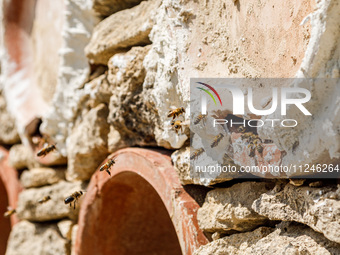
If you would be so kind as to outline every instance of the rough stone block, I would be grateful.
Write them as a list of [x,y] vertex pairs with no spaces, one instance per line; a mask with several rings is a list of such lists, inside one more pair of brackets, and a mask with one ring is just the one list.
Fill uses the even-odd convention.
[[75,127],[67,142],[68,162],[68,167],[66,177],[69,180],[89,180],[94,172],[99,166],[101,162],[105,159],[108,153],[107,144],[107,137],[109,130],[109,126],[107,122],[108,110],[107,106],[103,104],[99,104],[98,106],[92,109],[84,116],[82,121]]
[[329,240],[340,243],[340,200],[340,186],[336,189],[335,187],[313,188],[305,186],[296,187],[288,183],[282,190],[274,189],[276,192],[272,191],[261,195],[252,205],[253,210],[262,215],[272,220],[291,221],[299,222],[307,225],[316,231],[324,234]]
[[65,179],[65,169],[58,169],[58,170],[51,168],[34,168],[23,172],[20,178],[22,185],[26,188],[38,187],[56,183],[60,181]]
[[141,46],[151,43],[148,36],[153,26],[152,13],[159,5],[159,0],[153,0],[151,1],[142,1],[139,5],[132,8],[121,11],[112,15],[101,22],[94,28],[93,34],[89,44],[86,46],[85,51],[87,56],[93,64],[102,64],[107,65],[108,60],[115,54],[124,51],[133,46]]
[[[49,186],[38,188],[34,188],[28,189],[20,193],[19,198],[17,209],[17,216],[21,219],[40,222],[61,219],[67,217],[72,219],[76,219],[78,215],[80,204],[82,196],[78,201],[75,209],[64,203],[64,199],[73,193],[73,192],[81,190],[84,191],[84,185],[80,182],[68,183],[70,182],[61,181],[57,183]],[[40,204],[37,202],[41,199],[46,196],[50,196],[52,198],[50,200],[44,203]]]
[[288,223],[281,223],[276,230],[274,229],[266,227],[261,227],[251,232],[236,234],[219,239],[199,248],[193,255],[219,255],[252,254],[272,255],[273,254],[321,254],[334,255],[339,254],[340,246],[339,244],[329,241],[322,235],[314,231],[308,227],[300,224]]
[[47,254],[60,255],[64,255],[69,253],[69,249],[67,240],[61,237],[58,230],[57,226],[55,224],[51,224],[33,223],[25,220],[18,223],[14,226],[10,235],[6,253],[6,255],[21,255],[23,254],[28,255]]
[[208,192],[204,204],[198,211],[197,215],[200,227],[204,230],[211,233],[216,232],[227,232],[232,230],[241,231],[248,231],[253,229],[262,224],[268,223],[268,218],[260,215],[254,211],[251,207],[254,201],[260,197],[264,193],[269,192],[271,184],[263,182],[244,182],[233,185],[229,188],[218,188]]

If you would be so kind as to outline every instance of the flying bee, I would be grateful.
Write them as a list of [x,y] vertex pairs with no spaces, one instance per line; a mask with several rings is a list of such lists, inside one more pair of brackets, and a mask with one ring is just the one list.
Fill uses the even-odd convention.
[[258,138],[258,141],[257,139],[255,143],[256,149],[260,154],[262,154],[263,150],[263,145],[262,147],[261,142]]
[[81,191],[77,191],[73,193],[64,200],[65,204],[70,204],[70,208],[72,206],[72,202],[73,202],[74,208],[75,210],[76,203],[79,198],[83,195],[83,192]]
[[198,148],[200,149],[195,150],[191,156],[190,155],[190,160],[192,160],[196,158],[197,160],[198,158],[204,151],[204,149],[202,148]]
[[16,209],[12,209],[11,207],[7,207],[7,211],[4,213],[4,217],[8,218],[9,217],[15,213],[16,213]]
[[41,199],[37,201],[39,202],[37,203],[42,204],[50,200],[52,198],[50,196],[46,196]]
[[111,174],[109,170],[116,162],[115,163],[115,158],[112,158],[110,159],[104,164],[100,167],[100,171],[104,171],[105,170],[111,177]]
[[174,119],[171,123],[171,124],[175,130],[176,134],[178,134],[179,129],[182,133],[183,132],[182,129],[182,121],[180,120],[174,121]]
[[248,155],[250,156],[248,157],[254,157],[255,155],[255,148],[253,145],[251,148],[250,146],[250,151]]
[[248,139],[254,136],[255,135],[251,132],[248,132],[244,133],[241,135],[241,139],[244,140],[244,139]]
[[167,117],[173,117],[173,119],[174,119],[184,113],[185,113],[185,109],[182,107],[172,110],[170,110]]
[[213,141],[211,145],[211,148],[216,147],[223,138],[225,136],[221,133],[219,134],[216,136],[215,136]]
[[55,150],[56,150],[56,149],[55,145],[49,145],[45,147],[38,152],[37,155],[39,157],[43,156],[43,157],[47,155],[49,153]]
[[237,130],[239,131],[237,132],[244,133],[246,132],[246,127],[242,126],[239,126]]
[[195,126],[196,125],[202,121],[203,120],[204,121],[207,115],[199,114],[196,118],[194,122]]

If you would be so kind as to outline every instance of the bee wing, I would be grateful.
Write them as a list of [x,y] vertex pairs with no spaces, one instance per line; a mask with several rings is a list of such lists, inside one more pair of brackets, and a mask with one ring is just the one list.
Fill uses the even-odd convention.
[[14,209],[10,206],[7,206],[7,211],[13,210]]

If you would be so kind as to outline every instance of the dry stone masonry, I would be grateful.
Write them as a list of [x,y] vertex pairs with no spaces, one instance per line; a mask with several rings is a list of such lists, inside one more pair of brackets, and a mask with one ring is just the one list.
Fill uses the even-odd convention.
[[[340,0],[297,1],[261,0],[210,0],[198,1],[176,0],[47,0],[27,1],[1,0],[0,54],[1,58],[0,106],[0,209],[3,214],[7,204],[15,205],[16,214],[0,223],[11,234],[0,234],[0,253],[6,249],[6,255],[57,254],[77,255],[94,254],[90,242],[97,240],[103,253],[110,251],[116,254],[181,254],[207,255],[244,254],[340,254],[340,175],[335,173],[332,179],[278,179],[272,175],[264,180],[264,174],[238,179],[242,174],[220,174],[190,173],[190,132],[200,132],[203,122],[195,126],[183,125],[182,131],[176,132],[168,115],[169,110],[183,107],[185,111],[180,118],[184,122],[190,119],[190,77],[268,78],[340,78]],[[273,142],[264,149],[263,157],[282,164],[312,164],[316,162],[340,164],[340,86],[335,82],[329,85],[312,83],[306,85],[317,98],[308,107],[314,115],[292,131],[280,127],[264,128],[258,131],[259,138]],[[241,149],[225,161],[236,166],[255,160],[245,154],[246,144],[238,132],[231,132],[230,145]],[[114,163],[110,175],[99,169],[112,155],[116,155],[117,176]],[[75,208],[64,202],[65,198],[78,191],[85,193],[77,201]],[[36,157],[37,152],[48,144],[55,144],[56,150],[43,157]],[[256,109],[264,108],[261,94],[256,92]],[[286,115],[302,118],[294,107],[289,107]],[[191,142],[199,149],[203,142],[194,135]],[[266,83],[259,91],[268,92],[272,88]],[[107,236],[107,241],[90,237],[96,235]],[[47,196],[51,198],[45,202],[37,202]],[[99,228],[108,232],[98,234]],[[249,111],[242,118],[250,118]],[[124,245],[115,247],[114,241]],[[267,118],[276,119],[275,113]],[[150,241],[146,236],[156,236]],[[230,111],[232,103],[227,102]]]

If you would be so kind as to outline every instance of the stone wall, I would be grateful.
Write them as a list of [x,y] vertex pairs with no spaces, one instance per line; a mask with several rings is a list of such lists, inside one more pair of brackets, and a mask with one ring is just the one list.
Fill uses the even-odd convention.
[[[0,112],[0,143],[4,152],[0,156],[0,176],[5,188],[0,184],[0,198],[16,208],[16,218],[11,218],[12,228],[8,241],[6,254],[94,254],[94,244],[104,254],[151,254],[150,247],[161,254],[310,254],[340,254],[340,183],[337,178],[296,180],[280,179],[232,179],[238,177],[218,175],[210,180],[203,175],[191,176],[189,172],[189,126],[185,126],[183,132],[178,134],[172,129],[167,114],[172,107],[185,107],[184,119],[188,120],[190,115],[190,97],[189,78],[194,77],[275,78],[298,77],[339,78],[340,74],[340,3],[336,0],[322,0],[317,2],[265,0],[257,2],[247,0],[223,1],[150,0],[146,1],[89,0],[38,1],[11,0],[2,2]],[[339,163],[340,144],[339,83],[329,88],[313,85],[307,87],[319,96],[310,107],[315,117],[294,129],[294,134],[279,128],[260,130],[259,137],[274,141],[265,151],[274,151],[272,159],[282,163]],[[113,166],[110,177],[106,172],[99,172],[99,167],[112,155],[117,156],[117,171]],[[75,209],[64,204],[64,198],[79,190],[85,191]],[[56,145],[57,150],[42,158],[35,156],[46,141]],[[241,152],[232,159],[238,164],[249,162],[245,144],[241,145]],[[236,144],[241,135],[236,132],[230,135],[232,143]],[[157,237],[164,235],[168,237],[153,243],[147,235]],[[299,118],[294,109],[288,107],[288,116]],[[45,196],[51,196],[50,200],[44,203],[37,202]],[[142,198],[148,198],[156,207],[148,206]],[[15,191],[9,189],[9,183],[15,183]],[[110,233],[99,235],[100,228]],[[123,149],[129,147],[143,147],[144,149]],[[115,249],[114,242],[124,243]],[[266,85],[261,91],[269,90],[271,85]],[[319,123],[329,123],[317,129]],[[6,154],[6,165],[1,163]],[[169,245],[159,247],[163,242]]]

